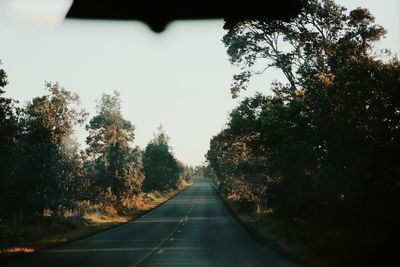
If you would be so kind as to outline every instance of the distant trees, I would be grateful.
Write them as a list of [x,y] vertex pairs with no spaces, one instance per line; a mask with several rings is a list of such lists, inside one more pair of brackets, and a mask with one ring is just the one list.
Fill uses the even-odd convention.
[[169,138],[164,131],[161,126],[160,126],[152,141],[147,145],[143,153],[143,169],[145,177],[143,185],[143,190],[147,192],[151,190],[158,190],[163,191],[169,189],[176,188],[178,180],[184,169],[181,165],[175,158],[168,144]]
[[189,168],[175,159],[168,144],[168,136],[161,130],[149,144],[144,152],[133,146],[134,136],[134,126],[122,116],[120,98],[118,92],[110,95],[104,93],[97,106],[97,112],[85,127],[88,132],[86,140],[87,148],[82,151],[73,137],[74,127],[85,122],[88,114],[79,107],[79,97],[55,83],[45,82],[46,95],[35,98],[20,108],[15,100],[3,97],[7,83],[7,76],[4,70],[0,68],[0,228],[7,223],[16,226],[23,220],[37,219],[45,216],[61,216],[76,211],[84,212],[83,208],[97,207],[102,208],[112,207],[121,214],[132,208],[134,200],[142,190],[142,184],[146,175],[145,187],[147,191],[158,190],[162,191],[171,188],[176,188],[178,180],[186,179],[190,172]]
[[358,8],[347,14],[344,8],[329,0],[309,0],[306,4],[301,14],[290,21],[253,20],[236,22],[227,20],[224,26],[228,31],[223,39],[232,63],[241,65],[245,72],[235,77],[231,91],[234,97],[246,86],[247,81],[258,71],[254,68],[264,62],[266,67],[276,67],[284,71],[288,84],[273,83],[273,96],[256,95],[246,98],[232,111],[226,128],[212,138],[207,158],[220,183],[220,188],[239,200],[253,206],[253,210],[257,209],[281,218],[301,221],[310,229],[326,234],[327,240],[352,236],[352,242],[365,243],[362,248],[353,245],[354,250],[371,251],[388,243],[398,224],[400,167],[395,159],[400,150],[400,64],[397,58],[384,62],[373,56],[371,50],[373,43],[379,40],[385,32],[381,26],[374,24],[374,19],[367,9]]

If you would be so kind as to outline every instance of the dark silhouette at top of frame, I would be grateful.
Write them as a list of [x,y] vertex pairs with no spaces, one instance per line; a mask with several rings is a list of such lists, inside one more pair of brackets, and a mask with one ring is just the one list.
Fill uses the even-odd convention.
[[229,0],[205,0],[199,1],[177,0],[130,1],[122,0],[74,0],[66,18],[91,19],[130,20],[136,20],[144,22],[155,32],[162,32],[171,21],[178,20],[192,20],[215,19],[226,18],[231,20],[254,19],[262,17],[267,17],[275,19],[288,19],[297,15],[300,11],[302,4],[302,0],[281,0],[277,1],[259,0],[249,0],[241,2]]

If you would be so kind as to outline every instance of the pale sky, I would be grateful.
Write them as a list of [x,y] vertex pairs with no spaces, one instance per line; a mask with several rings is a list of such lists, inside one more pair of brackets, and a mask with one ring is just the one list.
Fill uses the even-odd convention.
[[[262,76],[254,77],[247,92],[238,99],[232,100],[229,90],[233,74],[239,70],[230,65],[222,40],[224,33],[222,20],[176,22],[172,24],[161,34],[152,33],[147,26],[138,22],[93,21],[67,20],[62,19],[70,4],[70,0],[0,0],[0,59],[9,78],[6,96],[16,99],[23,103],[33,98],[44,94],[44,81],[58,82],[67,89],[80,95],[82,106],[93,116],[95,112],[95,101],[101,98],[102,93],[111,93],[117,89],[121,94],[123,116],[136,126],[136,137],[135,144],[143,148],[152,137],[158,125],[163,124],[164,128],[171,139],[170,143],[177,158],[190,165],[201,164],[208,149],[211,137],[219,132],[226,122],[228,114],[244,96],[252,95],[257,91],[268,94],[271,81],[284,78],[277,70],[268,71]],[[397,53],[400,53],[400,21],[398,13],[400,9],[400,1],[396,0],[347,0],[336,1],[350,9],[360,6],[369,8],[378,23],[384,26],[388,31],[387,37],[380,43],[379,48],[388,48]],[[86,135],[83,129],[76,129],[77,141],[83,143]]]

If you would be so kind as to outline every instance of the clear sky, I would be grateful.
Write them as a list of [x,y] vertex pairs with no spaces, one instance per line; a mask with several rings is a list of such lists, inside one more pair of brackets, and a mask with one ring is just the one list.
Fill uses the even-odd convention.
[[[163,124],[164,128],[171,139],[170,143],[177,158],[188,164],[195,165],[202,163],[211,137],[219,132],[227,120],[228,113],[244,96],[253,94],[257,91],[268,93],[271,80],[283,78],[278,71],[271,70],[260,76],[253,78],[249,90],[238,99],[232,100],[229,90],[233,74],[239,71],[230,65],[225,49],[221,41],[224,33],[222,20],[182,22],[176,22],[170,25],[165,32],[158,34],[151,32],[147,26],[138,22],[124,22],[67,20],[63,22],[62,18],[71,2],[67,0],[38,0],[34,6],[31,0],[1,0],[0,5],[0,59],[3,63],[2,67],[8,74],[10,83],[6,88],[8,96],[23,102],[44,94],[44,81],[58,82],[67,89],[79,94],[83,107],[93,116],[95,112],[95,101],[101,98],[102,93],[112,93],[115,89],[121,93],[123,115],[136,126],[136,144],[143,148],[152,137],[158,125]],[[396,0],[347,0],[336,1],[350,9],[360,6],[369,8],[376,17],[376,21],[388,30],[387,37],[378,48],[389,48],[394,52],[400,53],[400,21],[399,17],[400,1]],[[78,141],[83,142],[86,135],[83,129],[77,129],[76,133]]]

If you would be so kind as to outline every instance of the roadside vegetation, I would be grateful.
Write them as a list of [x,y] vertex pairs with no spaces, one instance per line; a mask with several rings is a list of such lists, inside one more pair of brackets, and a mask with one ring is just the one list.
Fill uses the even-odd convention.
[[218,189],[241,219],[256,234],[263,237],[290,254],[302,259],[315,266],[376,266],[381,265],[396,254],[394,249],[399,238],[400,182],[400,167],[398,159],[400,152],[400,61],[389,52],[375,53],[373,47],[385,34],[385,30],[374,22],[374,17],[367,9],[358,8],[349,12],[343,7],[330,0],[308,0],[298,17],[288,21],[265,20],[225,21],[224,28],[226,32],[223,41],[232,64],[239,66],[242,72],[234,76],[231,92],[233,97],[237,97],[246,87],[252,76],[273,68],[281,70],[287,79],[272,85],[273,94],[265,95],[260,93],[246,98],[231,112],[227,123],[221,132],[212,138],[207,156],[209,164],[200,170],[204,175],[215,179]]
[[2,235],[1,252],[0,256],[9,256],[24,253],[31,253],[41,249],[49,248],[103,231],[129,221],[142,215],[150,211],[166,201],[191,185],[191,181],[181,180],[176,189],[166,191],[161,193],[158,190],[150,193],[139,193],[131,204],[128,212],[121,214],[112,206],[107,206],[91,205],[85,208],[85,212],[81,214],[70,214],[63,216],[45,216],[38,218],[34,221],[30,220],[26,221],[22,221],[17,225],[3,224]]
[[[0,250],[1,254],[11,254],[15,252],[30,252],[49,245],[74,239],[131,219],[155,207],[189,185],[189,176],[192,170],[176,159],[168,142],[168,137],[161,127],[144,151],[134,144],[134,125],[122,117],[120,99],[118,91],[111,95],[104,94],[98,103],[96,114],[88,120],[88,114],[79,106],[79,97],[56,83],[45,82],[45,94],[21,106],[15,99],[3,97],[8,82],[6,72],[0,68]],[[86,128],[88,134],[86,139],[87,149],[82,149],[74,139],[73,132],[75,126],[87,123]],[[161,172],[167,175],[160,176]]]

